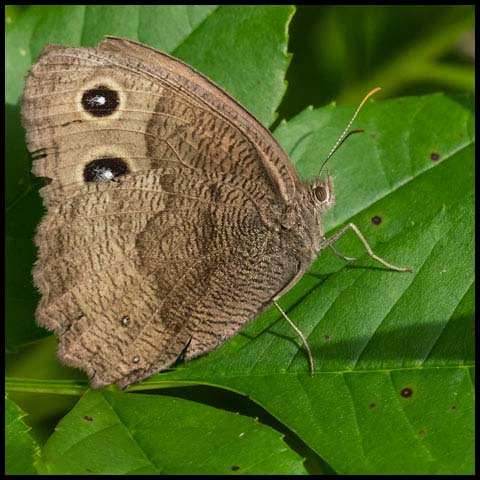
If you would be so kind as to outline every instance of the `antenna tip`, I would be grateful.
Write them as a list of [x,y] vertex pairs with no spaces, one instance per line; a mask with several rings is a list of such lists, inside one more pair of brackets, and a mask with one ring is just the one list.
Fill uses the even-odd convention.
[[367,94],[365,97],[365,99],[369,98],[370,97],[376,93],[381,90],[381,87],[376,87],[369,92]]

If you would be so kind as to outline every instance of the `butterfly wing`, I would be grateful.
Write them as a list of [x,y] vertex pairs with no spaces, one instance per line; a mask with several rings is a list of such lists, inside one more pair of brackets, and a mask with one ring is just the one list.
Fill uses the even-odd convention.
[[51,181],[40,191],[49,211],[37,230],[38,259],[33,280],[43,295],[37,311],[37,321],[60,335],[59,357],[66,363],[87,370],[95,387],[115,382],[124,386],[170,366],[183,351],[187,359],[204,353],[226,340],[260,312],[298,270],[297,262],[280,246],[278,217],[294,199],[296,190],[301,186],[292,166],[271,135],[228,95],[188,66],[160,52],[135,43],[109,38],[96,49],[48,46],[27,78],[22,110],[29,148],[34,153],[34,173]]
[[129,172],[144,171],[166,163],[181,163],[191,169],[209,173],[213,170],[229,174],[229,181],[246,182],[245,188],[267,205],[291,204],[301,183],[289,159],[267,129],[263,126],[231,97],[205,77],[180,61],[154,49],[127,40],[108,38],[96,48],[76,48],[48,45],[28,75],[23,99],[22,112],[29,150],[39,158],[34,162],[34,174],[54,180],[42,193],[46,201],[84,184],[85,166],[96,159],[117,158],[125,162]]
[[177,197],[171,200],[176,209],[168,209],[152,218],[147,226],[137,239],[140,270],[158,288],[160,301],[157,312],[130,350],[126,358],[132,358],[139,348],[145,348],[153,362],[145,362],[142,370],[133,372],[120,380],[119,385],[126,385],[164,369],[173,363],[183,351],[185,361],[210,351],[236,333],[270,304],[273,294],[278,291],[294,277],[298,267],[295,260],[279,242],[278,236],[267,228],[254,208],[246,209],[213,201],[206,204],[187,202]]

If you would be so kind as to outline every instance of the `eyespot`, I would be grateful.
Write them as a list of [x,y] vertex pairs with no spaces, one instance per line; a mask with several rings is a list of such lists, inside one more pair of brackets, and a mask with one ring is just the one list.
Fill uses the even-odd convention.
[[117,110],[119,103],[119,97],[118,92],[104,85],[100,85],[100,86],[87,90],[83,93],[81,101],[82,105],[86,112],[96,117],[103,117],[112,115]]
[[124,175],[129,172],[128,166],[126,162],[119,158],[100,158],[92,161],[87,164],[84,169],[84,178],[85,182],[93,182],[113,180],[115,178],[119,176]]
[[328,197],[326,188],[322,186],[318,186],[313,189],[315,197],[318,201],[322,202],[326,201]]

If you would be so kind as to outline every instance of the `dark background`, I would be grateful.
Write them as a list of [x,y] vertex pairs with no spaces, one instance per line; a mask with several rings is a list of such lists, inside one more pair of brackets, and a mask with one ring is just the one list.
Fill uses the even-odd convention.
[[357,104],[368,91],[377,86],[382,87],[382,99],[407,95],[417,95],[439,91],[447,92],[474,91],[474,6],[355,6],[298,6],[290,26],[289,50],[293,55],[287,74],[288,88],[279,110],[280,117],[291,118],[312,103],[315,108],[331,102]]

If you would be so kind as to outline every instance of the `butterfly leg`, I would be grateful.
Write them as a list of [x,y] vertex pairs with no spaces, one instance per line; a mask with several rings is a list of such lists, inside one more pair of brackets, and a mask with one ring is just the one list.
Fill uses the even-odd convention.
[[[334,253],[334,254],[345,261],[354,261],[358,259],[354,257],[349,257],[344,255],[331,245],[329,245],[329,247]],[[324,238],[325,240],[325,237]]]
[[299,328],[291,321],[287,315],[275,300],[272,302],[275,306],[301,339],[307,351],[309,361],[310,373],[313,378],[315,372],[314,369],[314,361],[312,353],[308,343],[305,337]]
[[[392,270],[401,271],[412,271],[414,267],[401,267],[395,266],[387,262],[380,257],[375,254],[362,234],[356,225],[352,223],[349,223],[340,230],[326,240],[321,246],[321,248],[331,247],[333,243],[346,233],[348,229],[352,229],[360,240],[361,240],[370,257],[371,257],[383,265]],[[351,260],[351,257],[345,257],[341,254],[338,256],[343,257],[347,260]]]

